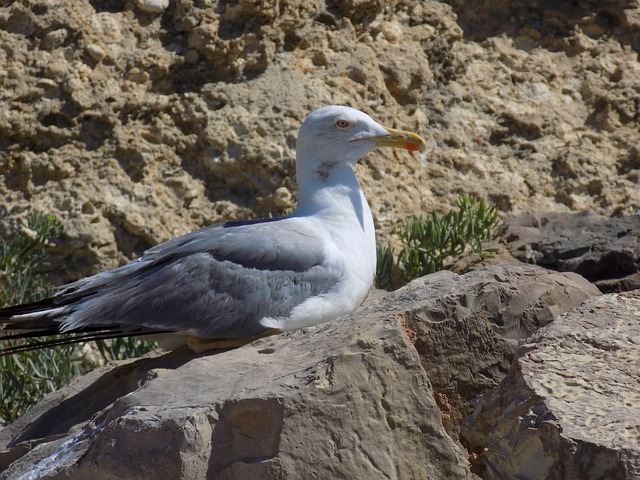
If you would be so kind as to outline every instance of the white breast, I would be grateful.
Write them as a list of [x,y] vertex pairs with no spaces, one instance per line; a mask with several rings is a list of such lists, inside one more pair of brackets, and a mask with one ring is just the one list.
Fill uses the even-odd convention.
[[376,263],[376,251],[374,227],[370,209],[361,190],[359,192],[360,202],[359,211],[354,210],[351,203],[342,203],[342,208],[328,209],[305,218],[313,229],[315,235],[321,237],[325,246],[324,252],[325,260],[324,264],[341,273],[341,280],[328,293],[310,298],[294,308],[288,317],[274,318],[265,318],[261,322],[264,326],[285,331],[297,329],[329,321],[354,310],[364,301],[371,287],[375,273]]

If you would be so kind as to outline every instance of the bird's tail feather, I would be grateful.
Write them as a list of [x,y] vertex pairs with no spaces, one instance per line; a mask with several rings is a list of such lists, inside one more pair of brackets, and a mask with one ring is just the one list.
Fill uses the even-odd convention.
[[49,310],[58,306],[54,302],[52,298],[47,298],[39,301],[28,303],[5,307],[0,309],[0,323],[5,323],[15,316],[41,312],[45,310]]
[[[5,346],[0,349],[0,356],[2,356],[45,348],[82,343],[98,340],[105,340],[133,336],[157,335],[159,333],[169,333],[153,331],[125,332],[121,330],[100,330],[98,331],[87,331],[68,333],[63,334],[57,338],[45,340],[28,341],[23,343]],[[15,335],[0,337],[0,340],[29,339],[51,335],[60,335],[56,333],[29,332]]]
[[60,324],[57,320],[63,313],[64,307],[60,307],[56,305],[50,297],[36,302],[11,306],[0,309],[0,335],[8,336],[20,333],[39,332],[40,335],[51,335],[59,332]]
[[130,336],[141,336],[162,333],[158,331],[147,331],[143,329],[137,329],[133,331],[125,331],[118,325],[101,325],[93,327],[87,327],[60,332],[61,320],[74,307],[62,305],[49,298],[36,302],[7,307],[0,309],[0,356],[44,348],[81,343],[97,340],[112,339]]

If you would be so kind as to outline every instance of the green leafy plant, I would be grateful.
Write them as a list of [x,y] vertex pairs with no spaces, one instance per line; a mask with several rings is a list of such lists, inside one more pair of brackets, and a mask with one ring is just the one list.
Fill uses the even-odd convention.
[[[22,352],[0,357],[0,424],[8,423],[22,415],[45,395],[60,388],[76,376],[88,370],[82,364],[83,357],[76,345],[63,345],[54,347]],[[52,293],[45,276],[39,273],[48,261],[48,246],[51,240],[60,237],[63,232],[63,224],[52,215],[37,211],[27,215],[26,220],[19,230],[7,241],[0,239],[0,306],[17,304],[37,300]],[[127,337],[113,340],[100,340],[96,342],[97,348],[104,362],[126,358],[136,357],[156,348],[155,344]],[[28,340],[3,340],[5,346],[12,346]]]
[[375,284],[376,288],[387,290],[392,290],[396,282],[394,280],[394,272],[396,271],[396,267],[392,248],[388,245],[383,247],[379,245],[377,247],[377,262]]
[[37,211],[27,215],[25,223],[9,243],[0,239],[0,274],[2,278],[0,285],[0,305],[22,303],[40,298],[46,295],[49,290],[42,275],[36,273],[38,267],[46,262],[47,255],[45,247],[51,238],[59,237],[63,232],[62,223],[52,215]]
[[425,216],[414,217],[398,233],[402,248],[395,261],[391,247],[378,248],[378,262],[376,286],[387,289],[406,283],[415,278],[449,268],[461,257],[468,252],[473,252],[483,259],[492,257],[496,249],[484,247],[486,243],[498,237],[501,230],[501,224],[496,207],[482,199],[467,195],[462,195],[456,201],[456,207],[442,216],[432,210]]
[[[0,357],[0,423],[7,423],[20,416],[47,393],[54,391],[79,373],[79,357],[74,354],[74,347],[70,345],[60,347],[28,352]],[[0,240],[0,306],[35,301],[50,293],[44,276],[38,273],[39,267],[45,264],[47,260],[46,246],[52,238],[59,237],[63,232],[62,223],[52,215],[41,212],[33,212],[28,215],[21,229],[8,241]],[[7,347],[26,340],[4,340]]]

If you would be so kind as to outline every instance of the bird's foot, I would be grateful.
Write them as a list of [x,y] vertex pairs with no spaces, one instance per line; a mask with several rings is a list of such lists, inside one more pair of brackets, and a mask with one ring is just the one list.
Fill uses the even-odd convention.
[[202,353],[206,351],[238,348],[253,342],[259,339],[278,334],[283,333],[282,330],[274,329],[266,332],[260,335],[250,337],[223,339],[209,339],[191,335],[187,336],[186,343],[189,349],[196,353]]

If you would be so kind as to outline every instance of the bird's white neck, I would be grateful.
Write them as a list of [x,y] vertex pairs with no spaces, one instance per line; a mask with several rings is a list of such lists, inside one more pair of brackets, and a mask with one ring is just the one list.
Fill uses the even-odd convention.
[[308,166],[298,167],[297,175],[298,189],[299,194],[297,214],[305,215],[320,214],[327,216],[353,214],[357,216],[360,224],[364,227],[365,217],[372,215],[355,174],[353,166],[344,162],[325,162],[321,164],[312,164],[310,169]]

